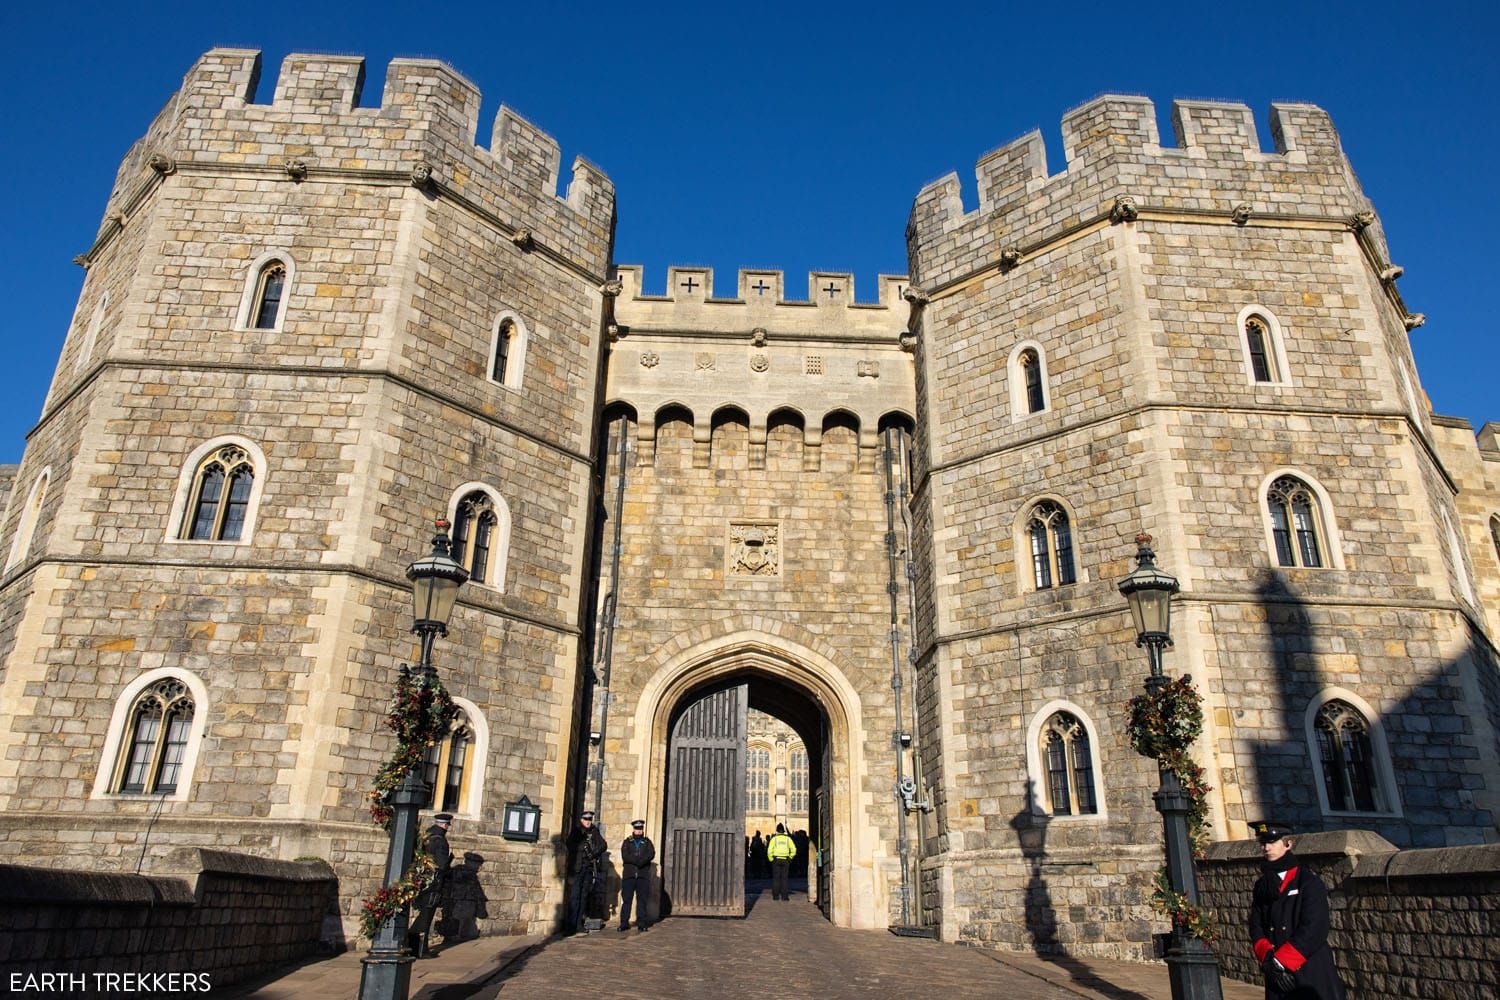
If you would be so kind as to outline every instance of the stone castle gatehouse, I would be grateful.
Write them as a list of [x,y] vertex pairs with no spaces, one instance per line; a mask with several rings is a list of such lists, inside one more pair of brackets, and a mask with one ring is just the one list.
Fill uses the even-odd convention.
[[[473,572],[435,662],[463,712],[431,760],[436,804],[458,813],[454,845],[476,855],[489,932],[536,932],[556,925],[564,886],[559,842],[580,809],[596,806],[612,843],[643,815],[677,912],[713,912],[744,829],[745,718],[754,709],[784,721],[804,748],[812,891],[831,921],[856,928],[906,924],[993,946],[1143,956],[1156,923],[1142,899],[1161,854],[1153,765],[1129,750],[1123,708],[1147,670],[1117,588],[1144,528],[1180,584],[1168,669],[1191,676],[1207,703],[1197,759],[1207,772],[1213,836],[1236,840],[1265,813],[1311,829],[1367,828],[1404,847],[1500,840],[1500,433],[1430,413],[1407,340],[1422,319],[1402,302],[1380,224],[1321,109],[1274,105],[1274,150],[1261,151],[1246,107],[1178,101],[1175,143],[1164,143],[1147,100],[1101,96],[1062,118],[1067,163],[1050,173],[1036,132],[980,160],[978,209],[966,213],[952,174],[917,193],[906,235],[911,275],[880,277],[873,302],[858,298],[851,274],[745,270],[727,281],[703,268],[671,268],[663,296],[613,257],[614,188],[581,157],[560,195],[558,144],[504,107],[479,148],[478,89],[442,62],[397,59],[387,70],[380,107],[361,107],[362,59],[291,55],[269,104],[254,104],[259,53],[219,48],[202,57],[120,167],[46,404],[5,493],[0,586],[0,817],[8,858],[41,865],[166,872],[182,846],[332,862],[347,924],[379,879],[385,849],[364,797],[393,744],[382,725],[398,664],[413,657],[404,566],[423,551],[434,516],[454,521],[456,554]],[[542,808],[539,843],[499,837],[502,808],[523,795]]]

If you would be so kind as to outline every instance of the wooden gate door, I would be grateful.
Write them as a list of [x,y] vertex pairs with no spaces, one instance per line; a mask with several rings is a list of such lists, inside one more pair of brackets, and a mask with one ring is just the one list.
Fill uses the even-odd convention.
[[683,710],[672,728],[668,780],[668,816],[663,868],[664,883],[673,915],[744,916],[745,796],[745,750],[748,686],[742,684],[709,693]]
[[831,800],[832,776],[830,746],[827,729],[825,724],[821,763],[821,782],[816,794],[816,802],[818,811],[817,830],[817,851],[816,859],[817,904],[826,919],[833,921],[833,860],[834,856],[832,838],[833,825],[831,811]]

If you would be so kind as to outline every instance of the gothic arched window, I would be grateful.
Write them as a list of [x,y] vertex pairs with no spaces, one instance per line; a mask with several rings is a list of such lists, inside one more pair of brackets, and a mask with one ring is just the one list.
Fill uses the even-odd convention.
[[192,725],[195,706],[188,688],[179,680],[169,677],[152,685],[138,696],[128,715],[128,727],[117,769],[116,792],[137,794],[170,794],[176,792]]
[[752,746],[747,753],[747,773],[746,777],[747,799],[746,811],[757,813],[769,813],[771,809],[770,796],[771,755],[769,749]]
[[1273,537],[1278,565],[1285,567],[1324,567],[1324,531],[1318,500],[1309,485],[1292,476],[1281,476],[1271,484],[1266,499],[1271,517]]
[[525,358],[529,336],[525,322],[513,313],[507,312],[500,315],[493,327],[488,371],[490,381],[510,389],[521,389]]
[[1026,398],[1027,413],[1038,413],[1046,407],[1043,392],[1041,363],[1038,353],[1033,349],[1028,349],[1021,354],[1019,364],[1023,375]]
[[1075,583],[1076,579],[1072,536],[1068,517],[1061,505],[1053,501],[1042,501],[1034,506],[1026,527],[1026,535],[1032,562],[1034,586],[1038,590]]
[[1489,525],[1490,532],[1496,555],[1497,560],[1500,560],[1500,515],[1496,515],[1491,517]]
[[1093,759],[1087,731],[1079,719],[1066,712],[1056,712],[1042,726],[1040,747],[1046,782],[1049,812],[1053,816],[1096,814],[1098,810],[1093,774]]
[[516,335],[516,326],[514,321],[509,318],[502,320],[496,335],[491,375],[491,380],[502,384],[506,383],[507,366]]
[[1345,701],[1334,699],[1324,704],[1316,716],[1314,726],[1329,808],[1335,811],[1358,812],[1380,812],[1385,808],[1376,775],[1369,724],[1359,711]]
[[15,535],[4,568],[6,572],[23,561],[29,552],[45,501],[51,473],[50,467],[42,471],[34,482],[18,521]]
[[230,444],[215,449],[201,462],[195,474],[180,536],[184,540],[239,541],[244,531],[254,485],[254,470],[250,455],[241,447]]
[[460,500],[454,521],[452,540],[452,554],[470,573],[470,581],[474,583],[487,583],[493,577],[493,560],[498,518],[492,498],[482,491],[474,491]]
[[250,313],[250,326],[255,329],[268,330],[278,329],[287,277],[287,268],[285,262],[279,259],[272,259],[261,268],[256,278],[256,287]]
[[1269,326],[1261,316],[1249,316],[1245,322],[1245,338],[1253,377],[1256,382],[1280,382]]
[[1284,348],[1280,324],[1269,310],[1257,305],[1244,307],[1239,314],[1239,332],[1246,374],[1251,385],[1283,385],[1288,383]]
[[444,739],[428,747],[424,761],[424,778],[433,793],[429,806],[434,809],[451,812],[462,811],[467,800],[473,767],[474,733],[465,713],[460,709]]
[[799,748],[789,753],[789,802],[788,811],[792,814],[807,813],[809,784],[808,760],[806,750]]

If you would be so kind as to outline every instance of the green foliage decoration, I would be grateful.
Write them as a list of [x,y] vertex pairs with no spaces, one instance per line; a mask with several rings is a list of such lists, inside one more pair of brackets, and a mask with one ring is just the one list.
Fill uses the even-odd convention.
[[[446,737],[457,710],[450,696],[436,675],[415,674],[403,663],[385,723],[396,734],[396,749],[377,775],[369,797],[371,821],[388,831],[394,815],[392,796],[410,771],[424,765],[428,749]],[[362,905],[361,928],[365,936],[373,939],[385,922],[399,910],[408,906],[431,884],[435,874],[435,863],[419,839],[411,867],[397,883],[380,889]]]
[[[1156,760],[1162,768],[1176,776],[1189,800],[1188,824],[1195,859],[1202,858],[1208,842],[1207,797],[1210,786],[1205,782],[1205,771],[1192,760],[1189,751],[1193,742],[1203,731],[1202,699],[1187,675],[1132,699],[1128,706],[1127,736],[1136,752]],[[1190,903],[1185,895],[1172,891],[1167,871],[1164,866],[1157,874],[1155,889],[1150,900],[1151,906],[1169,917],[1177,927],[1211,944],[1216,936],[1211,914]]]

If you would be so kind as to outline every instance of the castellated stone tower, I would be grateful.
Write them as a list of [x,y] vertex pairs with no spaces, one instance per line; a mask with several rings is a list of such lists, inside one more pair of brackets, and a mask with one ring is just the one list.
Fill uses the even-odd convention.
[[[5,532],[0,810],[10,859],[65,866],[84,854],[95,868],[170,870],[172,848],[217,845],[285,858],[315,854],[338,870],[347,923],[382,874],[386,836],[370,823],[365,796],[394,743],[384,723],[399,663],[415,658],[406,564],[425,553],[435,517],[457,521],[469,563],[482,562],[434,656],[440,674],[464,711],[461,730],[443,745],[439,794],[457,815],[455,850],[479,852],[490,930],[550,928],[559,885],[547,838],[559,830],[575,699],[603,297],[614,226],[612,183],[580,158],[564,197],[557,197],[558,145],[508,109],[500,110],[488,148],[475,148],[480,93],[448,65],[423,59],[392,62],[379,108],[358,106],[365,70],[361,58],[293,55],[284,62],[271,105],[252,104],[261,67],[258,52],[220,49],[203,56],[122,165],[95,244],[79,259],[89,273],[42,416],[29,438]],[[524,794],[542,808],[542,848],[499,839],[501,808]]]
[[[1438,455],[1430,414],[1419,403],[1407,332],[1422,321],[1405,310],[1379,227],[1324,112],[1307,104],[1272,107],[1273,152],[1261,152],[1247,107],[1187,100],[1173,105],[1176,147],[1162,146],[1150,101],[1106,95],[1068,113],[1062,124],[1067,169],[1049,176],[1041,136],[1032,132],[978,162],[978,210],[965,212],[952,174],[919,193],[906,234],[920,314],[917,357],[918,608],[923,765],[945,836],[928,845],[926,887],[951,933],[1018,946],[1081,948],[1146,942],[1139,885],[1160,862],[1154,767],[1129,749],[1123,707],[1149,669],[1115,584],[1131,570],[1137,531],[1153,533],[1159,562],[1181,579],[1166,670],[1191,676],[1205,697],[1205,735],[1199,742],[1216,838],[1244,836],[1244,823],[1270,815],[1311,830],[1356,825],[1413,846],[1495,839],[1499,804],[1495,665],[1456,525],[1455,486]],[[1045,732],[1057,712],[1088,735],[1091,762],[1063,755],[1076,741]],[[1330,755],[1369,751],[1375,763],[1351,781]],[[1027,915],[1026,921],[994,920],[995,911]]]
[[[558,927],[565,881],[561,840],[579,810],[595,808],[612,847],[641,816],[662,860],[649,912],[743,914],[746,800],[760,789],[775,822],[806,823],[807,894],[839,926],[900,927],[996,947],[1142,958],[1163,923],[1145,902],[1163,852],[1154,767],[1129,747],[1125,707],[1149,671],[1118,588],[1144,531],[1180,583],[1166,669],[1191,676],[1205,700],[1204,767],[1212,837],[1232,841],[1265,816],[1309,830],[1370,829],[1402,847],[1500,840],[1500,426],[1480,431],[1428,412],[1406,338],[1413,328],[1381,230],[1323,111],[1276,105],[1266,153],[1243,106],[1178,102],[1176,145],[1162,146],[1149,101],[1103,96],[1064,117],[1065,170],[1050,176],[1035,132],[983,158],[973,212],[950,175],[918,194],[907,234],[912,277],[882,276],[867,303],[844,272],[812,273],[803,299],[778,270],[745,270],[717,294],[708,268],[672,267],[663,296],[645,293],[642,270],[613,262],[613,186],[581,159],[560,198],[558,145],[506,108],[479,149],[476,88],[441,62],[392,62],[379,107],[360,107],[361,59],[291,55],[268,104],[255,104],[258,54],[221,48],[203,57],[121,166],[50,392],[19,469],[0,469],[0,849],[19,863],[172,874],[192,846],[333,863],[348,936],[386,856],[365,797],[395,742],[383,725],[400,663],[414,659],[406,565],[426,552],[434,517],[454,522],[455,553],[473,573],[434,661],[463,714],[429,759],[436,808],[454,811],[458,931],[537,933]],[[776,716],[801,743],[760,757],[745,722],[753,709]],[[501,838],[503,807],[525,795],[542,810],[536,844]]]

